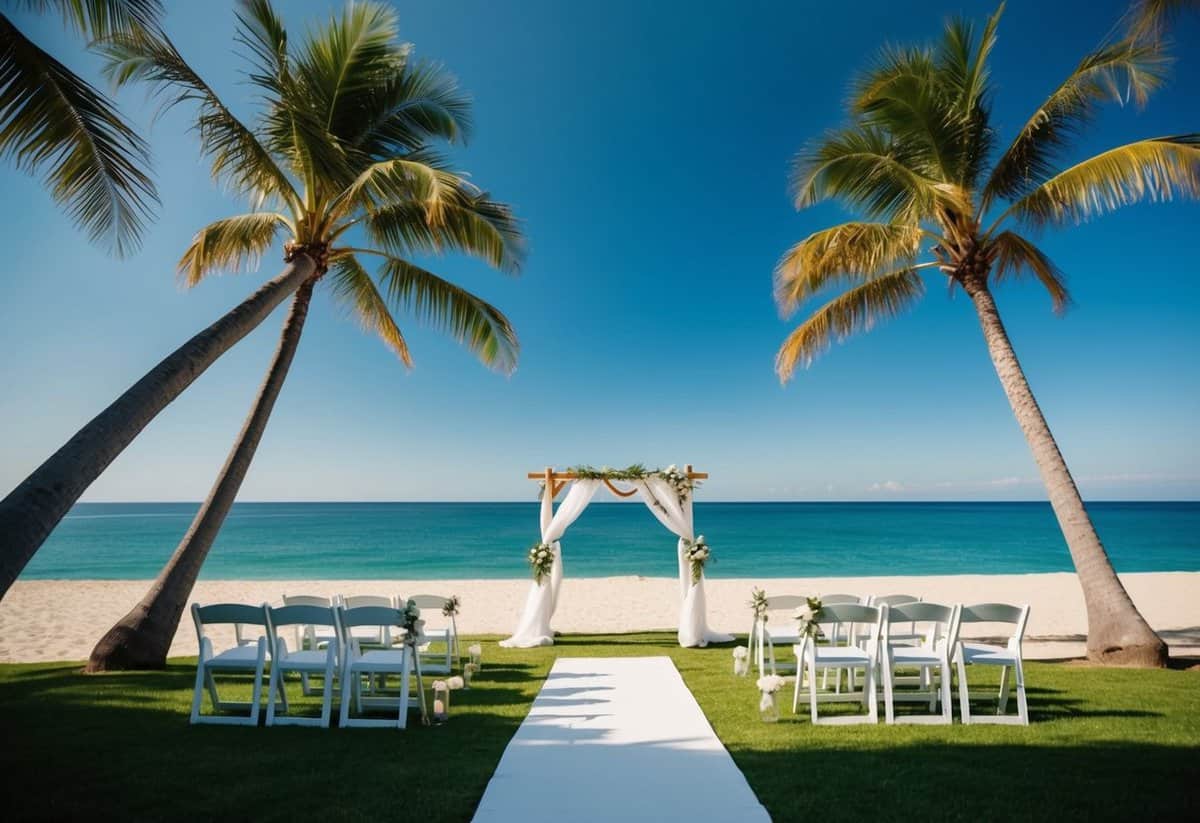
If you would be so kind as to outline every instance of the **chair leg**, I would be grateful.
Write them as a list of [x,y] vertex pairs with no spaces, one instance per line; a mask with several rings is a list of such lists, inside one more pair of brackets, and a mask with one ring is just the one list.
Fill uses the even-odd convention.
[[949,660],[944,660],[940,667],[939,672],[940,699],[942,704],[942,716],[947,724],[953,724],[953,708],[951,694],[951,672]]
[[273,726],[275,720],[276,708],[276,703],[275,696],[283,677],[281,666],[273,660],[269,677],[267,707],[265,725],[269,727]]
[[878,700],[875,667],[873,664],[869,664],[865,667],[864,682],[864,692],[869,696],[868,717],[872,723],[878,723]]
[[817,683],[816,685],[817,675],[815,665],[815,637],[814,640],[814,645],[810,650],[810,656],[808,662],[808,680],[810,703],[810,713],[811,721],[814,725],[818,723],[818,712]]
[[885,722],[890,725],[895,724],[893,684],[893,673],[890,657],[885,649],[881,669],[881,674],[883,679],[885,712]]
[[192,705],[190,723],[195,724],[199,722],[203,694],[205,682],[205,666],[202,659],[198,664]]
[[1023,662],[1018,658],[1014,667],[1017,697],[1017,711],[1022,725],[1029,725],[1029,718],[1026,694],[1025,681],[1023,669]]
[[1009,667],[1003,666],[1001,672],[1000,683],[997,709],[996,714],[1001,715],[1005,714],[1007,705],[1009,690],[1008,673]]
[[[255,675],[254,685],[252,691],[252,702],[249,720],[249,725],[257,726],[261,707],[262,685],[265,663],[264,658],[260,657],[255,670]],[[270,697],[270,691],[267,696]]]
[[961,719],[963,724],[971,724],[971,715],[968,683],[965,664],[961,656],[956,661],[958,676],[959,699]]
[[326,664],[321,720],[321,728],[329,728],[332,708],[333,683],[334,667],[331,660]]
[[[398,724],[397,725],[399,729],[405,729],[407,724],[408,707],[410,688],[410,673],[407,658],[400,676],[401,678],[399,704]],[[416,653],[414,648],[414,658]]]
[[209,692],[210,698],[214,712],[218,712],[223,708],[220,700],[217,686],[214,675],[210,670],[205,669],[205,682],[208,693]]

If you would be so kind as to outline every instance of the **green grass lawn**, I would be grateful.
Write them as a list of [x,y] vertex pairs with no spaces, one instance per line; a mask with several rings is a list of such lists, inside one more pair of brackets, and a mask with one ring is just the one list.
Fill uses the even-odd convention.
[[759,723],[753,681],[732,676],[729,648],[679,649],[671,633],[564,637],[552,648],[507,651],[486,639],[483,674],[469,692],[455,692],[450,723],[436,728],[413,723],[408,730],[196,727],[188,725],[194,661],[178,659],[164,672],[83,676],[77,664],[0,665],[0,699],[4,728],[0,770],[4,782],[3,819],[121,818],[356,819],[371,816],[429,821],[469,819],[505,746],[526,713],[555,656],[671,656],[722,740],[775,820],[902,819],[1195,818],[1200,812],[1200,672],[1112,670],[1059,664],[1029,665],[1031,727],[900,726],[816,727],[790,714],[790,691],[781,723]]

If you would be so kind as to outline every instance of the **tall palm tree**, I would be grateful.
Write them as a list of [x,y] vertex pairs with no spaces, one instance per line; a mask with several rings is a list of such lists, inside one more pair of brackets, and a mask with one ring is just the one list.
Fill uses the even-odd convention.
[[798,209],[832,198],[863,214],[861,219],[818,231],[789,249],[776,270],[776,302],[787,315],[829,288],[843,291],[816,309],[783,343],[777,355],[777,372],[785,382],[831,344],[909,308],[924,295],[927,275],[966,292],[975,307],[993,364],[1037,464],[1081,582],[1088,613],[1088,656],[1097,661],[1135,665],[1163,665],[1167,648],[1140,615],[1117,576],[1018,361],[992,296],[993,285],[1007,278],[1033,276],[1048,292],[1055,310],[1062,312],[1070,298],[1059,269],[1029,237],[1025,230],[1071,225],[1138,201],[1200,196],[1200,134],[1159,137],[1119,146],[1065,167],[1060,161],[1102,102],[1129,94],[1140,105],[1165,80],[1166,60],[1156,42],[1127,40],[1103,45],[1088,55],[1034,112],[998,157],[992,153],[995,136],[988,113],[993,90],[987,70],[1002,6],[977,35],[971,23],[951,20],[935,48],[889,48],[857,82],[848,103],[849,125],[826,135],[798,155],[791,177]]
[[[147,145],[125,121],[102,93],[27,38],[7,16],[0,12],[0,155],[27,173],[43,175],[50,195],[92,239],[122,257],[138,245],[144,226],[158,200],[155,188],[147,173],[149,154]],[[160,0],[7,0],[6,5],[42,13],[55,12],[78,34],[93,39],[156,25],[162,10]]]
[[[453,80],[436,67],[411,61],[408,46],[397,41],[396,15],[385,5],[367,2],[349,3],[342,14],[310,33],[298,50],[289,49],[286,29],[267,0],[249,0],[239,16],[239,39],[252,56],[251,78],[265,103],[251,146],[237,148],[248,159],[239,173],[256,181],[250,212],[213,222],[197,233],[180,262],[181,275],[190,286],[219,269],[238,269],[268,250],[282,228],[288,233],[287,254],[303,250],[317,266],[296,292],[275,354],[253,406],[217,480],[181,543],[142,601],[98,642],[89,660],[88,671],[161,667],[203,562],[239,490],[297,350],[316,284],[326,280],[331,295],[410,366],[410,352],[392,312],[401,308],[456,337],[489,366],[507,373],[516,368],[517,338],[506,317],[485,301],[410,261],[413,255],[453,250],[475,255],[501,270],[516,272],[522,255],[522,238],[510,210],[448,169],[430,147],[432,141],[458,141],[466,131],[468,106]],[[107,47],[112,75],[120,84],[136,80],[150,83],[175,103],[193,98],[201,84],[166,37],[141,33],[114,38]],[[208,104],[201,102],[199,128],[204,131]],[[364,259],[380,260],[373,278]],[[361,245],[349,242],[355,232]]]

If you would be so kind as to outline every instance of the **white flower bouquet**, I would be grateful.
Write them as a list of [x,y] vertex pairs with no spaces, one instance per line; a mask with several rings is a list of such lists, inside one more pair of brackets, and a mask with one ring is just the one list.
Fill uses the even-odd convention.
[[796,609],[793,615],[798,624],[799,634],[810,639],[821,638],[823,634],[817,621],[822,614],[822,604],[819,597],[807,597],[805,606]]
[[749,671],[749,651],[747,647],[743,646],[737,646],[732,650],[733,658],[733,671],[736,676],[746,676]]
[[757,679],[756,685],[760,692],[767,694],[773,694],[783,688],[786,679],[778,675],[765,675]]
[[711,558],[711,549],[707,544],[703,535],[699,535],[695,540],[689,542],[686,551],[686,556],[691,568],[691,578],[693,585],[698,584],[702,578],[705,565]]
[[767,622],[768,599],[764,589],[754,588],[752,591],[752,597],[749,604],[753,611],[757,621]]
[[550,575],[554,561],[553,548],[548,544],[539,542],[530,548],[527,557],[536,583],[541,584],[544,578]]

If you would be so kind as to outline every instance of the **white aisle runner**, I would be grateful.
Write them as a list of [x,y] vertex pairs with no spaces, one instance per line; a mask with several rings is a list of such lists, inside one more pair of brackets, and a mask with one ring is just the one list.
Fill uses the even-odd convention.
[[528,715],[508,745],[473,818],[481,823],[510,823],[608,821],[768,821],[768,815],[715,734],[669,657],[638,658],[558,658]]

